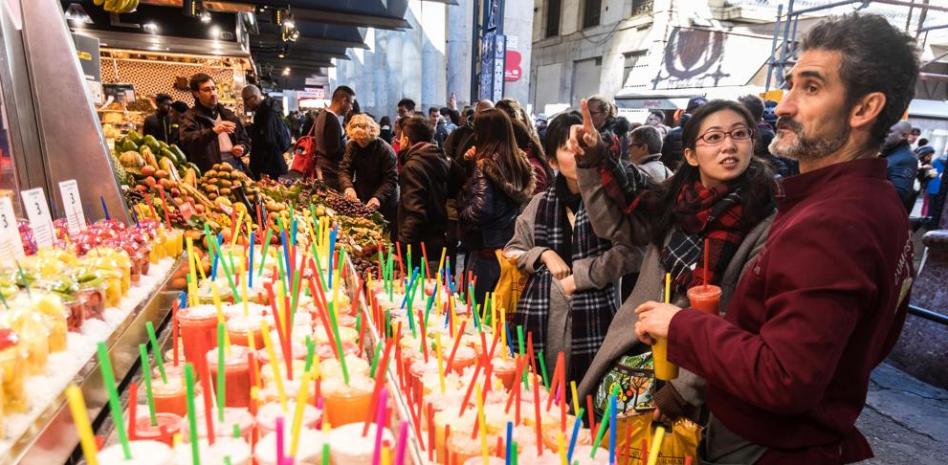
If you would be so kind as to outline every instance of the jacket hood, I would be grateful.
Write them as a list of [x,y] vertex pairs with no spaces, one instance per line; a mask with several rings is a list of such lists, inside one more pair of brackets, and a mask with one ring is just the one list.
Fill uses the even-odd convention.
[[405,149],[400,151],[399,156],[399,162],[403,165],[413,158],[421,158],[426,163],[430,163],[436,160],[442,162],[446,162],[442,152],[437,145],[429,142],[418,142]]
[[531,198],[536,186],[536,181],[533,171],[532,166],[527,159],[524,153],[520,151],[520,161],[524,164],[529,175],[529,179],[520,180],[512,179],[510,173],[506,173],[492,157],[485,158],[478,161],[477,165],[488,179],[492,181],[497,188],[514,201],[521,204],[528,202]]

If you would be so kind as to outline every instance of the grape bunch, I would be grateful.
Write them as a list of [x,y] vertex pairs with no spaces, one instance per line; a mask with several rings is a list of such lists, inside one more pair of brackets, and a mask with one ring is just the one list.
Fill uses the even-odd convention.
[[378,270],[378,263],[375,261],[360,257],[354,256],[350,256],[350,258],[359,275],[364,276],[369,275],[373,276],[377,276]]

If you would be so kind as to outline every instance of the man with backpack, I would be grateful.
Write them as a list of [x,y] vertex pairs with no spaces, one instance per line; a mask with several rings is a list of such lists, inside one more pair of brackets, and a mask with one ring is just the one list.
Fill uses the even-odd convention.
[[353,89],[347,86],[339,86],[333,92],[330,106],[319,113],[309,132],[300,139],[295,149],[295,154],[291,170],[297,174],[307,178],[314,177],[323,181],[329,187],[338,191],[340,187],[338,175],[338,166],[344,155],[346,143],[342,123],[342,119],[352,108],[355,97],[355,93]]
[[265,175],[272,179],[276,179],[285,174],[288,169],[283,154],[291,145],[290,131],[283,120],[280,104],[277,100],[263,95],[260,89],[252,84],[243,88],[242,93],[245,109],[254,112],[253,124],[248,132],[252,142],[253,151],[250,155],[250,167],[254,178],[258,180]]

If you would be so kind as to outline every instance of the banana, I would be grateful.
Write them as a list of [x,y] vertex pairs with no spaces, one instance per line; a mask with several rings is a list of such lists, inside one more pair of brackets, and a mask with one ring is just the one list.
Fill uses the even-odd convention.
[[105,0],[104,3],[103,9],[108,12],[116,12],[116,8],[120,5],[123,0]]
[[139,0],[127,0],[128,2],[127,6],[123,9],[123,13],[130,13],[136,9],[139,4]]
[[105,0],[93,0],[94,5],[97,6],[101,6],[103,5]]

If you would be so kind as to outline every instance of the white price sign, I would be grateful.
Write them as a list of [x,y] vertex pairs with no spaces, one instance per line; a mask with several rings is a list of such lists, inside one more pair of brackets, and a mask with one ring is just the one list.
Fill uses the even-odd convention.
[[66,215],[68,231],[72,235],[79,234],[86,225],[77,182],[76,180],[67,180],[59,183],[60,190],[63,204]]
[[36,188],[20,192],[23,200],[23,207],[26,212],[29,219],[34,238],[38,247],[52,246],[54,237],[54,231],[51,217],[46,199],[42,188]]
[[0,197],[0,258],[5,262],[10,259],[18,260],[23,258],[25,254],[17,225],[17,222],[11,199],[8,197]]

